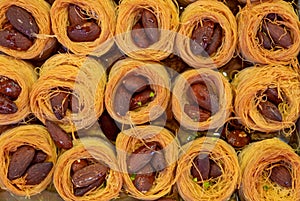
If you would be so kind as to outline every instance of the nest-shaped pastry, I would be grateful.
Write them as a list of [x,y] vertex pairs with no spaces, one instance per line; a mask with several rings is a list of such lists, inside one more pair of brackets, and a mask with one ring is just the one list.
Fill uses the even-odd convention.
[[[158,63],[150,61],[140,61],[128,58],[118,61],[112,68],[110,72],[107,84],[105,91],[105,105],[107,110],[112,117],[117,121],[126,124],[142,124],[156,119],[163,114],[167,107],[170,96],[170,80],[169,75],[164,66]],[[116,111],[115,106],[117,100],[118,90],[121,86],[125,78],[130,75],[141,76],[148,80],[148,84],[153,92],[153,100],[144,105],[134,110],[130,110],[129,104],[130,104],[124,96],[118,96],[121,100],[122,98],[121,104],[124,104],[124,108],[126,108],[126,114],[124,115]]]
[[36,74],[32,65],[21,60],[18,60],[8,56],[0,55],[0,75],[7,77],[13,80],[18,83],[21,88],[21,92],[17,99],[14,102],[19,110],[15,113],[11,114],[0,114],[0,125],[4,125],[16,123],[22,120],[30,114],[31,112],[29,101],[29,95],[31,91],[32,86],[37,79],[37,74]]
[[[236,47],[238,38],[237,31],[237,25],[236,20],[233,14],[229,8],[223,3],[218,1],[203,0],[197,1],[187,6],[181,15],[180,19],[181,23],[176,40],[176,50],[184,61],[191,66],[197,68],[218,68],[226,64],[233,56],[235,52]],[[216,50],[209,55],[203,48],[204,54],[195,55],[191,49],[191,39],[194,29],[203,24],[203,20],[209,20],[221,27],[222,31],[222,39],[221,43]],[[211,39],[212,43],[215,39]]]
[[[104,68],[101,64],[94,59],[87,57],[68,54],[59,54],[53,56],[44,63],[40,70],[40,76],[33,86],[33,88],[30,94],[30,105],[32,111],[38,119],[44,123],[46,119],[58,123],[66,132],[70,132],[76,129],[88,128],[90,126],[99,118],[103,111],[104,92],[106,81],[106,76]],[[53,111],[50,100],[54,95],[61,91],[75,96],[78,101],[79,111],[76,113],[69,109],[67,110],[65,115],[62,119],[58,120]]]
[[[299,52],[300,48],[300,33],[299,26],[300,26],[298,18],[291,3],[280,0],[278,1],[260,3],[256,5],[248,5],[243,8],[237,15],[239,40],[238,45],[238,50],[243,58],[251,62],[263,64],[279,64],[286,65],[297,59],[295,59]],[[278,32],[279,36],[277,37],[281,38],[285,37],[285,34],[290,33],[291,39],[292,44],[286,48],[278,48],[278,45],[272,48],[266,49],[258,37],[258,31],[262,29],[262,25],[264,18],[268,16],[268,14],[275,14],[281,18],[274,21],[273,24],[281,25],[285,27],[283,33]]]
[[36,37],[31,47],[25,51],[11,49],[0,45],[0,51],[5,53],[11,56],[22,59],[38,59],[43,53],[45,50],[50,48],[50,46],[54,45],[54,40],[51,36],[51,28],[50,13],[49,15],[50,9],[50,5],[46,1],[42,0],[17,0],[13,1],[5,0],[0,2],[0,7],[1,13],[0,22],[2,29],[7,21],[5,14],[9,7],[14,5],[22,8],[28,11],[33,17],[38,25],[39,31],[34,37]]
[[[87,137],[85,138],[81,138],[80,141],[76,141],[73,147],[65,152],[59,157],[54,173],[53,178],[53,182],[57,191],[61,197],[65,200],[71,201],[80,200],[80,201],[97,200],[109,201],[118,196],[122,186],[122,177],[117,164],[116,155],[113,146],[99,138],[93,137]],[[106,176],[105,186],[102,185],[96,188],[92,189],[87,193],[82,196],[75,196],[74,193],[73,186],[71,178],[71,168],[73,163],[78,160],[87,159],[91,159],[91,158],[101,162],[109,167],[109,172]]]
[[[114,1],[110,0],[87,0],[83,1],[77,0],[56,0],[53,4],[50,12],[52,24],[52,29],[58,41],[75,54],[80,55],[91,55],[100,56],[108,52],[114,43],[113,39],[115,30],[116,19],[116,15],[115,10],[116,10]],[[71,3],[78,6],[83,10],[87,12],[93,18],[101,29],[101,32],[98,38],[93,41],[85,42],[77,42],[73,41],[68,37],[67,28],[70,24],[68,18],[68,8]]]
[[[136,0],[122,0],[118,8],[118,13],[116,29],[116,42],[119,48],[127,55],[135,59],[146,60],[151,60],[158,61],[163,59],[167,57],[172,53],[177,29],[179,25],[179,13],[178,9],[177,2],[172,0],[155,0],[157,1],[147,0],[142,1]],[[158,41],[152,44],[146,48],[141,48],[136,45],[131,36],[132,28],[136,23],[140,14],[140,10],[146,9],[152,12],[156,16],[158,27],[160,34]]]
[[[37,125],[23,125],[11,129],[1,134],[0,139],[0,149],[1,151],[0,156],[1,160],[0,165],[0,180],[1,188],[7,190],[16,195],[29,197],[39,193],[46,189],[47,186],[51,183],[54,170],[54,167],[56,163],[57,155],[56,151],[56,147],[51,138],[47,130],[43,126]],[[26,185],[26,181],[24,176],[14,180],[9,180],[7,176],[8,174],[8,169],[10,161],[10,156],[12,152],[16,151],[18,147],[22,146],[24,145],[28,145],[36,149],[36,150],[40,150],[47,154],[46,162],[52,162],[53,166],[51,170],[48,174],[46,178],[40,183],[36,185]]]
[[[241,187],[239,190],[240,196],[246,200],[257,201],[272,200],[276,201],[283,200],[292,201],[299,199],[300,195],[299,189],[300,181],[300,162],[299,157],[289,145],[282,141],[276,138],[275,138],[253,143],[246,147],[239,155],[239,160],[242,173],[242,180]],[[290,187],[285,187],[280,185],[272,180],[272,169],[280,166],[285,167],[288,171],[291,178],[289,182]],[[277,174],[278,177],[281,177],[284,182],[283,174]]]
[[[117,158],[122,174],[124,185],[125,190],[133,197],[142,200],[155,200],[160,198],[167,194],[171,191],[173,185],[176,182],[175,177],[175,170],[176,164],[178,157],[178,148],[179,144],[174,135],[169,131],[163,127],[153,126],[147,125],[149,126],[140,126],[134,127],[130,129],[122,131],[118,136],[116,142],[117,154]],[[128,166],[127,162],[128,154],[133,152],[140,147],[149,142],[154,142],[159,143],[164,153],[164,157],[166,162],[166,167],[160,172],[156,173],[156,177],[154,182],[151,188],[146,192],[142,192],[137,189],[134,185],[128,170]]]
[[[177,77],[172,91],[173,92],[172,99],[172,109],[174,116],[179,123],[183,126],[189,129],[196,130],[203,130],[214,129],[222,127],[229,117],[232,110],[232,90],[230,85],[227,79],[220,73],[210,69],[202,68],[200,69],[195,69],[186,71]],[[210,117],[203,121],[199,121],[198,117],[193,118],[186,113],[185,109],[185,105],[189,103],[191,98],[188,96],[188,92],[193,84],[197,84],[198,83],[203,83],[208,89],[208,101],[213,102],[213,96],[217,96],[217,105],[211,104],[211,108],[208,108],[212,111]],[[201,113],[200,118],[201,120]]]
[[[245,127],[263,132],[274,132],[286,128],[290,128],[285,134],[292,134],[294,123],[297,119],[299,115],[299,109],[300,101],[299,96],[300,91],[299,74],[290,67],[281,65],[267,65],[265,66],[259,66],[246,68],[238,73],[233,80],[232,84],[235,95],[234,106],[234,110],[236,115]],[[277,99],[281,100],[281,102],[277,107],[279,110],[282,117],[282,121],[276,121],[269,119],[262,115],[261,111],[259,109],[259,104],[266,101],[266,96],[263,92],[269,88],[274,89],[279,93]]]
[[[179,159],[176,173],[178,190],[182,198],[187,201],[200,200],[198,201],[213,200],[218,201],[222,200],[223,201],[228,200],[236,188],[238,188],[240,184],[241,174],[237,156],[234,149],[228,144],[224,141],[220,139],[203,137],[195,140],[186,144],[182,148],[182,152]],[[199,181],[195,181],[191,173],[191,169],[193,165],[193,161],[196,156],[197,158],[199,154],[208,154],[209,159],[213,161],[221,167],[222,174],[216,178],[209,178],[208,180],[204,180],[203,183],[198,184]]]

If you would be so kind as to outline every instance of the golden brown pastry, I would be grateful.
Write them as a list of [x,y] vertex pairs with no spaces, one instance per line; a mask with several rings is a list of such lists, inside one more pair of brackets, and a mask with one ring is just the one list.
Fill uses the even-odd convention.
[[172,101],[172,109],[175,119],[183,126],[192,130],[201,130],[216,129],[222,127],[229,117],[232,109],[232,89],[227,79],[220,73],[210,69],[202,68],[200,69],[195,69],[186,71],[178,76],[174,83]]
[[[4,125],[16,123],[25,119],[31,112],[29,101],[29,95],[31,91],[32,86],[37,79],[37,75],[32,65],[21,60],[15,59],[9,56],[0,55],[0,84],[1,104],[0,121],[0,125]],[[7,110],[7,106],[5,106],[4,102],[9,102],[9,105],[15,105],[9,110]]]
[[140,200],[156,200],[168,194],[171,190],[176,181],[175,178],[175,170],[178,154],[178,142],[171,132],[161,127],[153,126],[139,126],[126,130],[122,131],[118,136],[116,141],[117,157],[124,183],[125,191],[131,196]]
[[176,49],[182,59],[191,66],[197,68],[218,68],[226,64],[234,55],[238,39],[236,19],[231,11],[224,3],[218,1],[204,0],[197,1],[188,5],[180,16],[181,25],[176,38]]
[[275,201],[284,200],[291,201],[298,200],[300,196],[299,188],[300,166],[300,162],[299,157],[289,145],[276,138],[275,138],[253,143],[244,149],[242,151],[239,155],[239,160],[242,173],[242,182],[239,191],[241,198],[247,201],[264,201],[271,200]]
[[0,180],[1,188],[7,190],[16,195],[29,197],[39,193],[46,189],[49,184],[51,183],[57,156],[56,148],[48,132],[43,126],[37,125],[23,125],[8,130],[1,134],[0,139],[0,148],[1,152],[0,155],[1,160],[0,165]]
[[243,58],[248,61],[261,64],[278,64],[287,65],[291,63],[296,64],[296,56],[298,55],[300,48],[300,33],[299,26],[300,26],[298,17],[294,10],[293,6],[288,2],[280,0],[281,1],[266,2],[254,5],[247,5],[237,14],[238,26],[238,33],[239,37],[238,50]]
[[236,188],[239,188],[241,176],[241,173],[237,156],[234,149],[224,141],[220,139],[206,137],[202,137],[190,142],[182,147],[182,151],[178,163],[176,174],[177,181],[176,182],[180,196],[186,201],[195,201],[193,200],[204,201],[208,200],[217,201],[223,201],[228,200]]
[[273,132],[287,128],[284,132],[288,135],[290,135],[294,129],[295,122],[299,116],[299,107],[300,103],[299,94],[300,93],[299,74],[290,67],[289,66],[277,65],[272,65],[249,67],[239,72],[232,81],[232,86],[235,93],[234,108],[235,113],[245,127],[262,132]]
[[106,76],[104,68],[99,62],[94,59],[87,57],[68,54],[59,54],[51,57],[44,63],[40,70],[40,77],[34,84],[33,88],[30,94],[30,103],[32,111],[38,119],[44,123],[48,120],[55,122],[67,132],[69,132],[92,126],[97,120],[103,111],[104,91],[106,83]]
[[42,0],[16,0],[14,1],[4,0],[0,2],[1,17],[0,18],[0,34],[1,38],[0,43],[0,51],[5,53],[11,56],[22,59],[39,59],[44,53],[46,51],[56,44],[54,39],[51,35],[50,6],[46,1]]
[[174,40],[179,23],[179,14],[177,2],[170,0],[158,0],[154,1],[150,0],[122,0],[118,8],[118,13],[116,29],[116,42],[119,48],[127,55],[135,59],[160,61],[172,53],[174,44]]
[[[58,159],[56,168],[54,172],[53,181],[55,187],[59,194],[64,200],[72,201],[78,201],[99,200],[108,201],[118,197],[120,191],[122,186],[122,178],[118,166],[115,153],[114,148],[102,139],[93,137],[87,137],[75,142],[73,148],[63,153]],[[91,182],[86,183],[84,179],[88,180],[89,177]]]
[[163,114],[167,107],[170,96],[170,78],[164,66],[158,63],[151,61],[141,61],[128,58],[119,61],[113,66],[110,72],[105,92],[105,105],[108,112],[116,121],[126,124],[142,124],[156,119]]
[[114,43],[113,37],[115,32],[116,17],[115,10],[116,10],[114,1],[110,0],[87,0],[83,1],[75,0],[55,0],[51,8],[52,29],[58,41],[75,54],[80,55],[91,55],[100,56],[107,53]]

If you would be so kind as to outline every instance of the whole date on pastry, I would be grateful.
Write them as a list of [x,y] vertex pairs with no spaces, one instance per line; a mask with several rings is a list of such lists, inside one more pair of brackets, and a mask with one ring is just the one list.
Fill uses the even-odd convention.
[[6,96],[11,100],[13,101],[17,99],[21,92],[21,88],[18,83],[11,79],[5,76],[0,76],[0,94],[2,94]]
[[281,165],[277,166],[276,166],[271,169],[271,173],[270,178],[273,182],[275,182],[281,186],[289,188],[292,187],[292,178],[290,172],[285,166]]

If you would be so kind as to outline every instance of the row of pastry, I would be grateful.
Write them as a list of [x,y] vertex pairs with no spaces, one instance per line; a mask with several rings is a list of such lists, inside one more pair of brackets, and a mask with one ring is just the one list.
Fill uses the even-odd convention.
[[117,138],[115,147],[103,139],[95,137],[86,137],[76,141],[72,148],[57,154],[56,148],[45,127],[38,125],[23,125],[4,132],[0,137],[1,160],[0,165],[0,180],[1,188],[7,190],[16,195],[30,197],[46,189],[49,184],[53,182],[55,189],[64,200],[109,200],[119,197],[121,192],[125,192],[130,196],[140,200],[167,200],[172,201],[177,200],[177,195],[174,190],[186,201],[203,200],[228,200],[236,190],[242,199],[251,201],[274,200],[299,200],[300,157],[286,143],[274,138],[250,144],[237,155],[234,149],[223,140],[209,137],[198,138],[181,147],[173,134],[163,127],[151,126],[139,126],[120,132]]
[[[32,113],[44,124],[48,121],[53,122],[69,133],[73,133],[79,130],[91,127],[101,115],[105,109],[114,120],[122,125],[139,125],[154,121],[164,115],[166,116],[166,121],[176,119],[182,127],[195,131],[216,130],[220,128],[230,119],[233,112],[245,127],[249,129],[267,133],[285,129],[290,129],[285,131],[289,135],[294,131],[299,112],[300,101],[298,97],[300,92],[299,75],[291,66],[271,65],[249,67],[237,73],[231,84],[220,72],[209,69],[191,69],[177,75],[171,87],[170,76],[168,72],[173,69],[166,68],[162,63],[150,61],[141,61],[128,58],[117,61],[112,67],[108,76],[102,64],[93,58],[68,54],[59,54],[51,57],[43,64],[41,68],[35,69],[29,63],[6,56],[0,56],[1,79],[0,86],[1,99],[0,116],[0,125],[14,124],[24,120]],[[6,91],[14,92],[14,97]]]
[[[98,1],[92,1],[88,0],[81,2],[66,0],[56,0],[51,7],[45,0],[29,1],[20,0],[12,2],[7,0],[1,2],[0,6],[2,14],[1,22],[2,30],[0,34],[4,37],[0,42],[0,51],[12,56],[23,59],[42,59],[48,57],[56,45],[56,40],[71,52],[75,54],[100,56],[108,52],[115,42],[125,54],[135,59],[144,60],[162,60],[175,51],[186,63],[193,67],[219,68],[228,62],[233,56],[236,51],[246,60],[254,63],[267,64],[274,63],[285,64],[291,63],[299,53],[299,22],[298,17],[291,3],[277,0],[253,4],[248,2],[235,17],[231,11],[223,2],[215,1],[199,1],[189,4],[180,15],[178,3],[171,0],[148,1],[124,0],[117,5],[112,0]],[[21,13],[21,18],[16,14]]]

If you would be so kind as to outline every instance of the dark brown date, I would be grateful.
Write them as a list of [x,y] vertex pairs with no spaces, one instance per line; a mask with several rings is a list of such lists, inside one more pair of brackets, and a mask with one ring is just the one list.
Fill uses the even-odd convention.
[[198,181],[207,180],[209,178],[210,166],[209,156],[206,154],[202,154],[200,153],[193,161],[194,164],[193,164],[191,169],[191,173],[193,177],[193,178],[197,178]]
[[244,131],[240,130],[234,130],[232,131],[231,131],[226,135],[227,141],[229,144],[236,148],[241,148],[249,144],[251,140],[250,136],[245,133]]
[[150,95],[155,93],[149,88],[141,92],[133,94],[133,95],[130,101],[130,110],[134,110],[143,106],[153,100],[154,96]]
[[134,181],[133,182],[134,186],[141,192],[145,192],[149,191],[152,186],[154,181],[155,181],[155,173],[150,164],[144,166],[137,174]]
[[195,55],[199,55],[202,54],[203,50],[207,48],[209,42],[210,42],[214,32],[214,22],[210,20],[203,20],[202,23],[202,27],[199,23],[197,27],[196,26],[192,33],[190,47],[191,45],[191,50]]
[[265,102],[260,102],[258,106],[258,109],[264,118],[275,121],[277,121],[281,122],[282,120],[282,116],[277,106],[272,103],[269,101],[263,101]]
[[127,76],[123,79],[122,83],[126,89],[130,92],[134,93],[135,92],[140,92],[146,89],[148,84],[148,83],[147,79],[143,76],[139,75],[130,75],[128,76]]
[[70,93],[64,92],[55,92],[50,99],[50,103],[51,103],[52,110],[57,119],[60,120],[64,118],[67,110],[68,109],[68,105],[69,99],[68,100],[69,94]]
[[42,163],[37,163],[29,167],[27,171],[26,172],[26,178],[25,176],[26,184],[29,185],[35,185],[39,184],[47,177],[53,166],[53,163],[51,162],[44,162]]
[[184,112],[194,121],[198,122],[202,122],[206,121],[211,117],[211,113],[210,112],[198,107],[198,106],[186,104],[184,106]]
[[47,158],[48,156],[46,153],[41,150],[36,150],[35,153],[34,157],[31,163],[31,164],[40,163],[44,162]]
[[273,103],[277,106],[281,103],[283,102],[283,100],[279,98],[279,94],[277,88],[268,88],[264,93],[266,94],[267,98],[267,100]]
[[17,112],[18,110],[18,108],[16,104],[8,98],[7,97],[0,94],[0,114],[12,114]]
[[76,25],[84,23],[87,21],[86,18],[86,17],[83,13],[83,12],[80,8],[79,6],[72,4],[71,3],[68,7],[68,18],[71,26],[72,25]]
[[33,159],[34,158],[35,150],[33,147],[27,145],[23,145],[25,146],[18,147],[16,151],[12,154],[10,162],[8,168],[8,172],[7,176],[9,180],[13,180],[18,178],[22,176],[26,171]]
[[105,178],[107,173],[109,169],[107,166],[100,163],[96,163],[91,165],[90,165],[83,168],[75,172],[72,177],[72,182],[75,188],[79,188],[86,187],[90,185],[96,181],[104,177]]
[[210,160],[210,168],[209,177],[212,178],[216,178],[222,175],[222,171],[219,165],[217,164],[212,160]]
[[86,187],[79,188],[75,188],[74,191],[74,195],[77,196],[82,196],[93,189],[94,189],[102,185],[102,184],[105,180],[105,177],[101,177],[101,178],[92,183]]
[[45,124],[48,131],[55,144],[58,148],[67,149],[65,150],[72,148],[73,146],[72,140],[70,135],[69,135],[61,128],[55,123],[49,120],[46,120]]
[[258,31],[257,36],[259,40],[259,43],[263,45],[264,48],[269,50],[272,49],[272,42],[270,38],[263,32],[259,32]]
[[6,12],[6,16],[11,25],[17,30],[21,33],[29,37],[29,38],[33,38],[34,36],[34,34],[38,34],[39,30],[39,28],[35,20],[31,14],[26,10],[20,7],[13,5],[11,6],[10,6]]
[[191,85],[190,91],[188,95],[191,99],[193,101],[199,105],[202,108],[213,113],[219,110],[219,103],[217,95],[214,94],[212,90],[210,91],[206,85],[201,83],[197,83]]
[[154,155],[157,147],[157,143],[155,142],[149,142],[144,145],[140,147],[130,154],[130,155],[127,161],[128,168],[128,172],[131,174],[132,173],[136,173],[150,162]]
[[151,164],[154,170],[157,172],[164,170],[167,166],[167,165],[163,151],[159,150],[161,151],[156,151],[151,161]]
[[87,160],[83,159],[79,159],[75,161],[74,161],[71,166],[71,169],[73,173],[77,172],[77,171],[86,167],[87,165],[88,167],[88,163]]
[[146,48],[150,46],[150,42],[149,42],[145,31],[140,23],[136,23],[132,28],[131,35],[132,39],[137,46],[141,48]]
[[148,38],[151,42],[151,44],[152,44],[158,41],[160,36],[160,33],[158,29],[158,24],[156,16],[149,10],[145,9],[144,9],[142,13],[141,19],[143,27]]
[[91,42],[96,40],[99,36],[101,32],[101,28],[94,22],[84,22],[86,23],[76,25],[72,25],[67,27],[67,34],[71,41],[76,42]]
[[9,78],[4,76],[0,76],[0,93],[4,95],[9,98],[9,99],[13,101],[17,99],[21,92],[21,88],[17,82]]
[[33,44],[31,40],[30,40],[22,34],[12,28],[10,29],[5,29],[0,31],[0,45],[11,49],[21,51],[25,51],[29,49],[32,45]]
[[131,95],[126,89],[123,85],[119,85],[117,89],[115,94],[114,103],[114,109],[117,114],[121,116],[125,116],[128,111],[129,111],[129,107],[130,103]]
[[72,112],[73,113],[77,113],[79,112],[84,108],[80,105],[78,97],[76,95],[72,94],[69,97],[69,108]]
[[99,121],[100,127],[102,131],[109,140],[114,141],[116,140],[118,133],[119,135],[120,130],[115,121],[108,113],[106,110],[105,110],[100,117],[98,123]]
[[289,188],[293,187],[292,186],[292,177],[289,170],[284,166],[280,165],[280,166],[273,167],[271,171],[270,179],[274,182],[275,182],[281,186]]
[[276,44],[282,47],[287,49],[288,48],[293,44],[293,41],[291,35],[287,29],[277,24],[267,21],[266,20],[265,25],[263,25],[263,29],[265,33],[269,33],[270,34],[270,38],[272,38],[275,43]]
[[222,33],[222,29],[220,25],[218,24],[216,24],[214,30],[211,40],[208,45],[206,49],[205,49],[208,55],[210,56],[216,52],[217,52],[217,51],[220,46],[222,42],[222,37],[223,37]]

